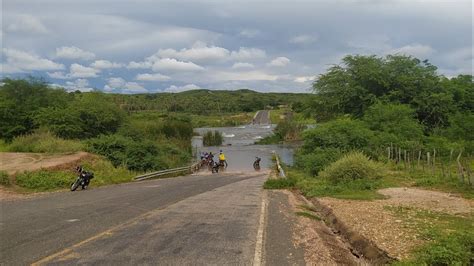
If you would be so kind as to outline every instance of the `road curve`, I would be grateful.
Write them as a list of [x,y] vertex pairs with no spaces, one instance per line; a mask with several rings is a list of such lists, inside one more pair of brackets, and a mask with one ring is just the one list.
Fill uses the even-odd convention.
[[85,191],[52,193],[46,196],[23,200],[1,202],[0,231],[0,265],[22,265],[37,262],[41,264],[217,264],[231,264],[248,265],[254,263],[255,245],[261,209],[262,185],[269,172],[263,172],[249,174],[239,173],[229,173],[214,175],[206,174],[124,184],[98,188]]

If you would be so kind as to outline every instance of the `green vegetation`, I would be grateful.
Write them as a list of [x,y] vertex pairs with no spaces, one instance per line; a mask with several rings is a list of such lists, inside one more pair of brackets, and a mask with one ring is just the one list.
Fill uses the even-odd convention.
[[291,188],[295,187],[296,181],[295,179],[289,178],[280,178],[276,179],[267,179],[265,183],[264,184],[264,188],[267,189],[280,189]]
[[223,142],[223,138],[222,134],[218,131],[208,131],[204,134],[203,139],[203,145],[206,146],[220,146]]
[[44,191],[61,188],[67,188],[74,181],[74,177],[71,172],[63,171],[52,171],[40,170],[42,171],[30,172],[25,172],[16,176],[16,184],[21,187],[32,190],[37,191]]
[[56,136],[48,131],[43,131],[39,130],[29,135],[19,136],[14,138],[12,142],[7,146],[7,150],[13,152],[24,152],[47,153],[61,153],[82,151],[85,150],[85,145],[81,142],[77,140],[72,140],[62,139]]
[[[340,65],[332,67],[313,83],[314,96],[300,103],[294,103],[293,110],[304,117],[309,115],[319,122],[316,126],[303,132],[303,146],[296,152],[294,168],[286,169],[287,180],[272,181],[268,188],[296,188],[309,197],[319,197],[328,196],[347,199],[370,200],[384,198],[375,191],[381,188],[400,186],[414,186],[449,191],[470,199],[474,198],[473,172],[474,164],[473,154],[474,150],[474,86],[472,76],[464,75],[449,79],[436,73],[436,67],[426,61],[422,62],[415,58],[397,55],[381,58],[374,56],[346,56]],[[472,263],[474,240],[472,225],[472,216],[463,218],[441,214],[427,213],[413,210],[407,213],[403,211],[399,214],[410,220],[407,224],[415,224],[429,242],[414,253],[413,259],[399,264],[422,265],[468,265]]]
[[[15,181],[14,185],[24,189],[28,192],[32,192],[47,191],[61,189],[67,189],[76,178],[77,176],[75,172],[71,170],[39,170],[41,171],[27,172],[29,171],[17,175]],[[92,171],[95,177],[91,182],[92,186],[97,186],[127,182],[132,180],[134,176],[138,175],[138,172],[133,172],[128,170],[124,167],[115,167],[107,160],[97,157],[82,162],[83,167],[88,171]]]
[[0,171],[0,185],[6,186],[10,186],[11,185],[11,181],[8,174],[4,171]]
[[382,177],[383,173],[383,168],[377,163],[371,160],[362,153],[360,152],[351,152],[344,155],[337,161],[329,165],[319,174],[320,178],[327,179],[336,184],[339,183],[345,183],[350,182],[355,180],[374,179],[378,179]]
[[404,226],[411,228],[420,234],[423,239],[429,242],[414,251],[411,259],[397,264],[404,265],[470,265],[474,256],[474,234],[472,222],[473,218],[472,215],[468,217],[462,217],[431,211],[423,210],[407,207],[385,207],[404,221]]

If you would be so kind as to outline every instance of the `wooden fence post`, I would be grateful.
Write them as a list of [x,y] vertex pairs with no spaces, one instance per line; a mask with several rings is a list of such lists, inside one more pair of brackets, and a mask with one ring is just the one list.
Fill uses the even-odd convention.
[[462,153],[462,149],[457,157],[456,161],[457,161],[458,170],[460,181],[464,183],[464,170],[462,165],[460,161],[460,160]]

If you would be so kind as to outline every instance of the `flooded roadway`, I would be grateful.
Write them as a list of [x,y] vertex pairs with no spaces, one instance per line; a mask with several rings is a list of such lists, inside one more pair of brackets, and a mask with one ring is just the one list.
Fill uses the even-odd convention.
[[[291,165],[293,164],[293,154],[294,146],[290,145],[254,145],[255,142],[263,138],[272,134],[275,124],[251,124],[233,127],[218,127],[196,128],[195,132],[201,135],[193,138],[192,145],[198,157],[200,152],[211,152],[217,155],[221,149],[226,156],[228,164],[228,170],[239,171],[253,170],[252,166],[256,156],[262,158],[261,167],[268,168],[272,164],[271,160],[273,151],[277,152],[284,163]],[[224,141],[221,146],[203,147],[202,136],[209,131],[218,131],[223,135]]]

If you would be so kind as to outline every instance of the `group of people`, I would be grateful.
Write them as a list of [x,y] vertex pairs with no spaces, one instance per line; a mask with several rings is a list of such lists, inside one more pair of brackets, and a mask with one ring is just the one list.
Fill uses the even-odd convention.
[[201,163],[203,165],[207,165],[212,172],[214,173],[218,173],[220,167],[224,168],[223,169],[227,168],[228,164],[225,155],[222,150],[220,150],[217,161],[214,160],[215,155],[211,152],[202,152],[200,153]]

